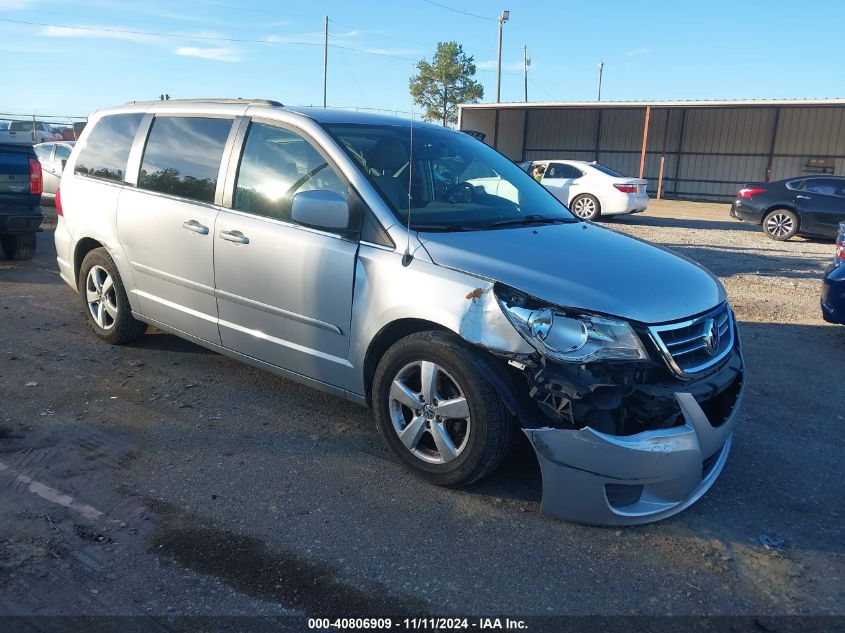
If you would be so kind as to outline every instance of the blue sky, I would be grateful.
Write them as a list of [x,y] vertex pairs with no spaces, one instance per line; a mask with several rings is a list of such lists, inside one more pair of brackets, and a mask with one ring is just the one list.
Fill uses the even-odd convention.
[[[408,84],[415,60],[432,55],[437,41],[456,39],[477,62],[487,101],[495,100],[496,15],[508,8],[511,18],[504,28],[502,101],[523,100],[522,46],[527,43],[531,59],[529,99],[535,101],[595,99],[598,61],[605,61],[602,100],[785,98],[845,97],[844,2],[819,0],[805,2],[713,0],[707,2],[606,0],[602,2],[490,0],[311,1],[149,0],[145,2],[0,0],[0,53],[3,63],[0,112],[83,115],[98,108],[169,93],[173,97],[212,96],[268,97],[296,106],[322,103],[322,15],[330,16],[329,104],[410,111]],[[443,8],[438,3],[476,16]]]

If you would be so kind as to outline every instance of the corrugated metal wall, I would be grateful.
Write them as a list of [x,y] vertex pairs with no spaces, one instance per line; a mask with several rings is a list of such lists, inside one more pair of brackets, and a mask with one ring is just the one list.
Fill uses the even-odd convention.
[[[845,174],[845,106],[741,106],[652,108],[650,117],[644,176],[649,179],[649,191],[656,192],[660,157],[664,157],[664,195],[707,200],[730,200],[743,183],[765,180],[767,167],[771,166],[773,180],[802,174],[809,160],[819,158],[833,160],[835,174]],[[646,109],[642,108],[560,108],[538,109],[500,111],[498,133],[495,124],[495,110],[464,109],[461,128],[487,132],[487,141],[514,160],[565,158],[600,162],[628,176],[638,176]]]

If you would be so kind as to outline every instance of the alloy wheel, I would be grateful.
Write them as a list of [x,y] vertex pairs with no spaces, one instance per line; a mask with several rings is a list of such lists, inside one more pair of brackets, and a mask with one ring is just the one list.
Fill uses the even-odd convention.
[[584,197],[586,198],[580,198],[574,202],[572,209],[577,216],[583,219],[589,219],[594,213],[596,208],[594,200]]
[[774,213],[767,221],[767,229],[772,236],[779,237],[784,237],[793,231],[794,227],[794,223],[792,219],[789,215],[781,213]]
[[102,266],[96,265],[89,270],[86,280],[86,300],[90,314],[99,327],[104,330],[110,330],[115,324],[118,313],[118,305],[114,283],[108,272]]
[[445,464],[457,458],[467,446],[472,428],[468,402],[456,379],[433,361],[417,361],[404,366],[397,374],[392,382],[389,395],[389,409],[393,427],[404,447],[420,460],[435,464]]

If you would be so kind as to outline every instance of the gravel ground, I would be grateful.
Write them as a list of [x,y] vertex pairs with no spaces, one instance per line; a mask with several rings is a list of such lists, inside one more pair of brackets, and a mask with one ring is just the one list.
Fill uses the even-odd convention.
[[[163,333],[150,333],[132,347],[102,346],[85,328],[77,298],[56,275],[51,232],[40,234],[36,260],[20,263],[0,262],[0,574],[0,614],[188,615],[377,614],[606,614],[845,615],[842,453],[842,376],[845,369],[845,328],[825,325],[818,314],[819,279],[834,250],[831,243],[796,240],[786,243],[769,242],[757,229],[729,219],[726,206],[654,202],[647,214],[614,220],[606,226],[670,247],[710,268],[724,281],[739,319],[750,373],[749,391],[730,460],[718,483],[701,501],[677,517],[654,525],[616,530],[567,524],[539,514],[539,474],[531,449],[522,444],[490,479],[463,491],[439,489],[412,478],[387,457],[367,410],[208,352]],[[759,542],[762,535],[784,540],[782,551],[766,550]]]

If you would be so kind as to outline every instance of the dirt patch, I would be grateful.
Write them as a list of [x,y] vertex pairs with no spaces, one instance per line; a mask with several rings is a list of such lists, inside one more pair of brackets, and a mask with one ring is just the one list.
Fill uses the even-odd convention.
[[339,617],[351,614],[373,614],[399,616],[429,617],[429,604],[412,597],[391,595],[384,586],[373,584],[365,590],[344,581],[340,569],[289,550],[270,548],[260,539],[208,525],[207,520],[181,512],[175,507],[152,500],[147,504],[159,514],[161,524],[152,540],[151,551],[158,556],[168,557],[199,573],[216,577],[238,591],[255,598],[276,602],[289,609],[323,617]]

